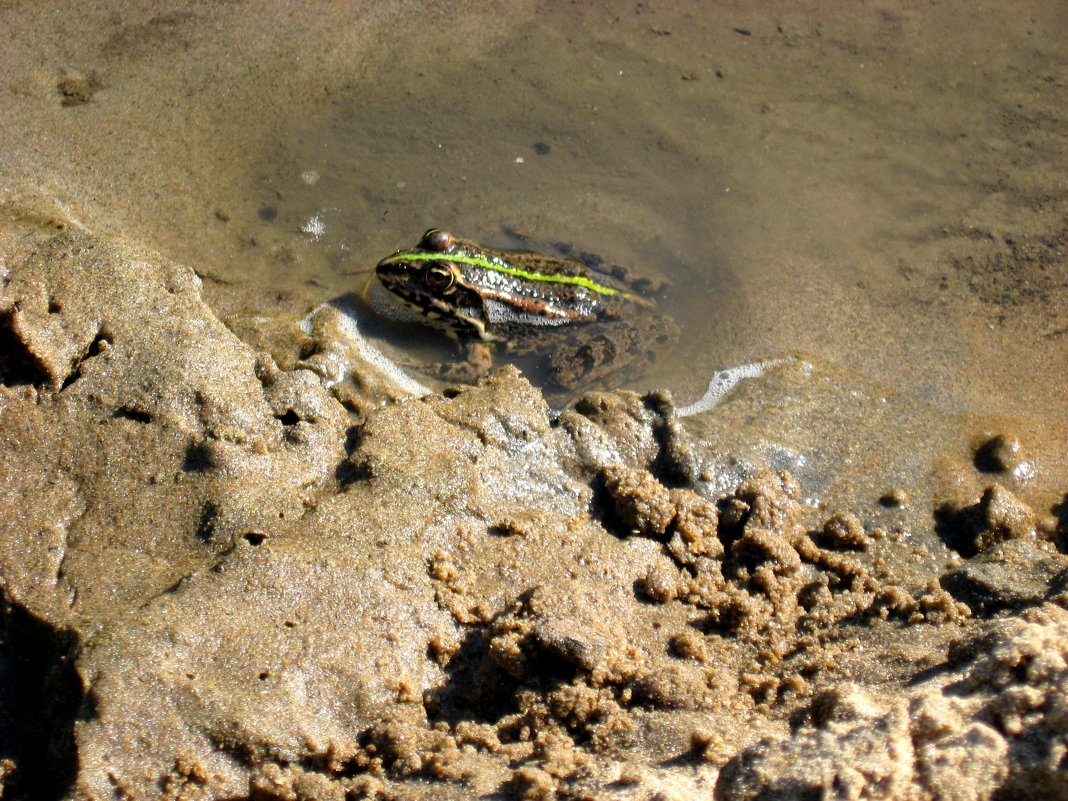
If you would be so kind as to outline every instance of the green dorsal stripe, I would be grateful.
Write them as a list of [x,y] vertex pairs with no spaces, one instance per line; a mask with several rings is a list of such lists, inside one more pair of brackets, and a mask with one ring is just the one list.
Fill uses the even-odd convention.
[[400,253],[384,259],[382,263],[392,263],[408,261],[441,261],[467,264],[529,280],[550,283],[576,285],[607,296],[619,294],[619,290],[600,284],[583,275],[551,275],[519,269],[485,257],[468,255],[431,252],[418,252],[416,253]]

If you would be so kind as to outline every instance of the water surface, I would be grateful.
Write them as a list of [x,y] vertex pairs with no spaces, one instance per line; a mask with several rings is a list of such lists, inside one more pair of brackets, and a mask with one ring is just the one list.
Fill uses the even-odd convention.
[[[634,387],[668,386],[684,403],[699,395],[713,369],[800,352],[953,417],[964,413],[975,430],[1013,420],[1063,454],[1068,415],[1065,246],[1068,212],[1066,93],[1068,13],[1062,4],[1037,2],[1012,8],[959,3],[918,10],[906,4],[841,8],[836,4],[607,4],[597,8],[513,3],[507,15],[479,4],[436,7],[332,4],[300,13],[270,3],[247,15],[225,6],[161,8],[117,3],[67,10],[31,5],[7,12],[12,28],[35,32],[8,51],[4,190],[32,185],[89,226],[136,238],[193,266],[205,279],[205,296],[224,318],[300,317],[317,304],[356,291],[374,262],[434,225],[495,245],[515,244],[506,231],[520,231],[534,242],[566,242],[638,271],[669,276],[675,285],[663,303],[684,330],[681,346]],[[70,74],[88,76],[95,91],[87,103],[64,107],[56,84]],[[1064,475],[1063,456],[1050,468]]]
[[[1063,322],[1048,306],[1064,293],[1063,261],[1047,195],[1062,188],[1045,159],[1065,129],[1040,120],[1065,93],[1040,75],[1054,42],[1041,43],[1042,18],[1013,15],[995,25],[978,14],[961,26],[961,12],[780,12],[669,5],[585,11],[547,5],[491,41],[470,46],[446,24],[400,32],[362,80],[340,85],[280,137],[255,179],[272,228],[315,240],[307,268],[332,290],[345,288],[344,272],[367,267],[434,224],[495,245],[515,244],[503,232],[514,228],[537,240],[568,242],[635,269],[671,277],[675,287],[665,303],[684,329],[683,347],[645,383],[666,383],[682,396],[693,395],[710,369],[792,351],[815,354],[953,410],[1016,414],[1066,410],[1063,392],[1051,379],[1066,354]],[[1020,246],[1039,250],[1021,261]]]

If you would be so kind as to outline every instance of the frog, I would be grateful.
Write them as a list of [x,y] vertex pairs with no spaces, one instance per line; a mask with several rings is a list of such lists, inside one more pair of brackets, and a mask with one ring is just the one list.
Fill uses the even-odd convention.
[[495,249],[438,228],[429,228],[414,247],[396,251],[379,262],[374,272],[381,287],[425,322],[444,329],[461,347],[461,359],[427,368],[443,381],[473,383],[493,368],[496,355],[503,351],[512,362],[533,358],[556,390],[573,390],[592,386],[651,363],[677,340],[680,331],[672,319],[659,310],[655,297],[667,289],[667,281],[632,275],[627,269],[608,265],[590,254],[555,256],[532,251]]

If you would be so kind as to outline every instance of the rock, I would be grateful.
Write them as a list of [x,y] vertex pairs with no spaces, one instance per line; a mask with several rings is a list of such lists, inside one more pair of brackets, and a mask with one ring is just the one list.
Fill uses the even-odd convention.
[[908,797],[914,754],[908,730],[908,719],[899,708],[873,719],[865,717],[859,725],[824,728],[806,728],[786,740],[765,740],[743,751],[728,762],[721,772],[714,794],[715,801],[784,801],[805,798],[894,799]]
[[[72,794],[80,798],[108,798],[119,785],[132,797],[159,798],[159,781],[184,764],[209,787],[212,797],[237,797],[248,788],[248,765],[273,760],[288,763],[353,759],[358,750],[357,734],[395,708],[399,693],[407,686],[420,693],[436,670],[425,658],[429,633],[448,629],[447,614],[437,607],[429,580],[418,557],[398,558],[386,567],[377,563],[376,547],[370,541],[321,541],[307,536],[236,549],[218,568],[190,576],[175,592],[159,596],[141,610],[138,620],[111,627],[79,656],[78,670],[93,696],[93,715],[75,724],[79,771]],[[219,742],[242,742],[240,755],[218,746]]]
[[1020,440],[1012,434],[1000,433],[986,440],[975,450],[974,463],[978,470],[989,473],[1010,473],[1025,460]]
[[87,74],[79,71],[70,71],[57,83],[57,90],[61,97],[61,104],[65,107],[80,105],[89,102],[100,87],[100,81],[96,74],[91,72]]
[[879,718],[884,711],[872,697],[859,685],[852,683],[838,685],[815,696],[810,706],[810,716],[813,723],[817,728],[824,728],[834,723],[854,723]]
[[880,504],[887,507],[896,508],[902,508],[908,506],[911,498],[905,489],[898,487],[894,487],[882,495],[879,500]]
[[741,751],[723,767],[713,794],[716,801],[784,801],[802,798],[867,799],[946,799],[950,801],[988,801],[992,798],[1068,799],[1063,762],[1066,740],[1064,695],[1068,680],[1068,611],[1047,603],[1018,617],[999,621],[991,630],[956,647],[960,667],[937,672],[903,697],[873,700],[871,694],[845,687],[822,693],[810,704],[809,721],[785,737],[767,738]]
[[979,511],[984,528],[976,533],[975,546],[980,552],[996,542],[1035,536],[1036,517],[1032,509],[1021,501],[1008,490],[996,484],[986,489],[979,502]]
[[1040,550],[1035,543],[1028,540],[1010,540],[993,546],[986,552],[961,566],[944,574],[939,581],[941,586],[958,600],[964,602],[974,612],[987,614],[1006,609],[1015,609],[1043,601],[1050,592],[1050,584],[1056,576],[1068,567],[1068,559],[1051,555]]
[[650,473],[641,469],[611,466],[603,471],[605,489],[612,503],[615,515],[630,534],[655,538],[662,538],[675,517],[676,511],[669,491]]
[[942,536],[949,545],[965,556],[973,556],[1000,542],[1013,539],[1035,538],[1037,518],[1033,510],[1008,490],[998,484],[990,484],[975,504],[963,506],[944,506],[937,511]]

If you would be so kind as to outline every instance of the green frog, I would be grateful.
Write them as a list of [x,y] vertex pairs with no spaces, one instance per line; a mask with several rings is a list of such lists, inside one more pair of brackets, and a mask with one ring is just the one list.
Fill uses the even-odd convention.
[[648,296],[664,291],[667,282],[636,278],[620,267],[607,268],[586,253],[586,261],[525,251],[497,250],[432,227],[413,248],[398,251],[379,262],[375,274],[383,287],[426,321],[443,327],[463,347],[463,359],[454,364],[438,366],[434,371],[442,380],[472,382],[491,368],[495,349],[503,348],[514,361],[534,356],[554,386],[565,391],[590,386],[622,370],[646,365],[678,338],[678,329],[672,320],[657,311],[656,303]]

